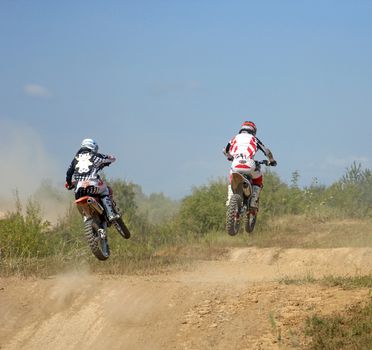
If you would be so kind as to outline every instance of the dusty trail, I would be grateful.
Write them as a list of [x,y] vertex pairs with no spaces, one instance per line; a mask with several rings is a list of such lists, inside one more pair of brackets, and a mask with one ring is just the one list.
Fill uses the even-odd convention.
[[0,349],[152,349],[258,349],[297,348],[303,345],[302,329],[305,316],[318,312],[325,313],[343,309],[366,299],[369,290],[362,289],[345,291],[335,287],[329,288],[315,284],[287,285],[279,282],[282,278],[320,277],[331,274],[335,276],[344,275],[366,274],[372,271],[372,248],[347,248],[310,250],[269,248],[265,249],[244,248],[231,250],[230,256],[226,260],[200,262],[188,270],[153,276],[125,276],[105,277],[93,275],[86,271],[75,272],[46,279],[21,280],[16,278],[0,279]]

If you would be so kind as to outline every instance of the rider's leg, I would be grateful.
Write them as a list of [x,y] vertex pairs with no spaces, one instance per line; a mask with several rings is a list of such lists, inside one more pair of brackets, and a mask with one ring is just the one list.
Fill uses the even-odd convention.
[[230,182],[228,186],[228,190],[227,197],[226,206],[228,206],[230,202],[231,196],[232,198],[233,193],[231,185],[232,176],[232,172],[230,169],[229,182]]
[[229,184],[228,187],[228,193],[227,197],[226,206],[228,206],[230,202],[231,198],[233,194],[232,187],[231,189],[231,184]]
[[230,184],[228,187],[228,198],[226,204],[228,206],[230,202],[230,200],[233,194],[232,187],[231,189],[232,175],[234,173],[238,173],[243,176],[251,175],[253,170],[255,166],[255,164],[254,160],[249,158],[249,155],[242,155],[238,157],[235,157],[231,165],[230,176]]
[[263,177],[261,172],[256,171],[252,176],[252,193],[250,203],[250,207],[253,208],[258,209],[259,203],[259,198],[263,185]]
[[116,219],[120,218],[120,215],[116,213],[112,200],[109,189],[105,182],[101,181],[99,185],[99,192],[103,206],[107,215],[109,221],[112,221]]
[[116,219],[120,218],[120,215],[115,212],[110,196],[107,195],[107,196],[100,197],[109,221],[112,221]]

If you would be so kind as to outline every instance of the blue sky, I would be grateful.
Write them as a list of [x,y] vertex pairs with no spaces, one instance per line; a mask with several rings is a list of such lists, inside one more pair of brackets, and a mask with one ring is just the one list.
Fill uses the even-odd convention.
[[228,174],[229,164],[222,155],[222,149],[244,120],[253,120],[258,127],[258,136],[273,152],[278,162],[277,172],[283,180],[288,182],[294,169],[300,172],[302,185],[309,185],[314,177],[326,185],[339,178],[354,160],[372,168],[372,1],[294,1],[50,1],[2,0],[0,4],[0,143],[2,150],[1,162],[7,164],[0,180],[10,183],[7,188],[18,186],[18,182],[35,184],[38,178],[52,177],[56,183],[63,184],[66,169],[83,138],[88,137],[96,139],[102,152],[115,154],[119,160],[105,172],[110,177],[123,178],[141,185],[146,193],[163,192],[175,199],[190,193],[191,187]]

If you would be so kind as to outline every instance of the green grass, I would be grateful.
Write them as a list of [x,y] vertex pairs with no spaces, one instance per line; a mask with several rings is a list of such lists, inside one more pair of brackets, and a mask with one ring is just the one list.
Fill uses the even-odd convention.
[[[326,316],[314,315],[306,320],[305,335],[311,339],[309,349],[317,350],[364,349],[372,349],[372,297],[371,293],[369,298],[364,305],[353,305],[348,309],[330,316]],[[343,289],[352,289],[369,288],[372,293],[372,274],[369,275],[348,277],[340,276],[327,276],[321,279],[315,279],[310,276],[299,279],[294,279],[286,278],[280,281],[282,283],[300,285],[308,283],[315,283],[331,287],[339,287]]]
[[372,297],[365,306],[356,305],[352,307],[344,313],[338,313],[331,316],[324,317],[320,316],[314,316],[307,319],[306,328],[306,335],[312,338],[308,349],[325,350],[355,349],[366,350],[372,349]]
[[348,219],[331,219],[324,221],[318,221],[316,218],[303,215],[288,215],[283,217],[274,218],[264,225],[261,225],[258,217],[258,225],[257,229],[247,242],[249,245],[253,245],[259,247],[305,248],[326,248],[349,247],[372,247],[372,219],[356,219],[352,220]]
[[269,313],[269,320],[273,331],[276,337],[276,341],[280,344],[282,340],[281,330],[280,327],[277,326],[277,322],[276,322],[274,313],[275,312],[271,311]]
[[370,288],[372,291],[372,274],[367,275],[349,276],[336,276],[332,275],[326,276],[320,279],[316,279],[311,275],[313,274],[309,274],[303,278],[292,278],[286,277],[280,280],[279,283],[290,285],[301,285],[310,283],[314,283],[322,285],[329,287],[339,287],[343,289],[347,289]]
[[0,276],[3,277],[17,276],[22,277],[40,277],[45,278],[52,275],[69,271],[81,269],[83,267],[87,269],[92,273],[108,275],[142,275],[166,272],[190,265],[193,261],[193,257],[189,257],[172,255],[144,257],[118,256],[112,256],[106,261],[102,262],[97,260],[90,252],[87,248],[83,255],[72,256],[58,255],[40,258],[28,257],[18,257],[14,258],[0,259]]
[[324,277],[321,281],[322,284],[331,287],[338,286],[344,289],[368,288],[372,289],[372,274],[368,275],[365,275],[348,277],[338,276],[328,276]]
[[317,283],[320,281],[316,279],[315,279],[313,275],[311,273],[307,273],[305,277],[299,278],[293,278],[286,276],[283,278],[279,280],[279,283],[287,285],[302,285],[310,283]]
[[[341,241],[347,246],[371,246],[372,228],[371,220],[350,220],[326,222],[315,225],[309,218],[302,216],[288,216],[272,220],[270,225],[258,224],[253,234],[247,234],[243,230],[233,237],[222,231],[211,231],[203,235],[177,233],[172,226],[161,228],[147,228],[134,230],[133,237],[128,240],[123,240],[114,229],[109,231],[111,257],[105,262],[99,262],[93,257],[85,240],[80,216],[73,210],[69,220],[56,228],[49,226],[38,217],[36,211],[29,211],[28,215],[13,214],[0,221],[0,248],[2,252],[0,259],[0,275],[7,276],[14,274],[44,276],[66,269],[70,266],[85,264],[95,271],[111,274],[134,273],[138,270],[142,273],[153,272],[175,265],[188,264],[196,260],[218,259],[226,255],[231,247],[248,247],[319,248],[339,246]],[[301,280],[288,279],[282,283],[311,283],[311,276]],[[347,277],[343,281],[329,277],[328,284],[347,284]]]

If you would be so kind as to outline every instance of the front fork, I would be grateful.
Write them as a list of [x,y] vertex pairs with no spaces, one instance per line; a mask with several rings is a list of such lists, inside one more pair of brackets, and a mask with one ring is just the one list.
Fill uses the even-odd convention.
[[[105,219],[101,216],[99,221],[102,223],[100,225],[95,221],[93,216],[92,215],[92,210],[94,209],[89,209],[88,210],[89,206],[82,206],[78,205],[77,207],[79,211],[83,218],[84,224],[87,220],[92,219],[92,225],[94,229],[98,234],[100,239],[105,240],[107,237],[107,223]],[[97,212],[96,210],[96,215],[101,215]]]
[[107,224],[105,220],[103,220],[102,223],[101,227],[95,223],[93,223],[95,229],[99,235],[101,239],[106,239],[107,237]]
[[101,228],[99,229],[97,230],[99,231],[97,231],[100,236],[101,239],[105,239],[107,238],[106,231],[105,229]]
[[240,215],[241,214],[242,215],[246,214],[247,216],[251,215],[256,216],[258,211],[258,208],[250,207],[250,198],[245,198],[243,204]]

